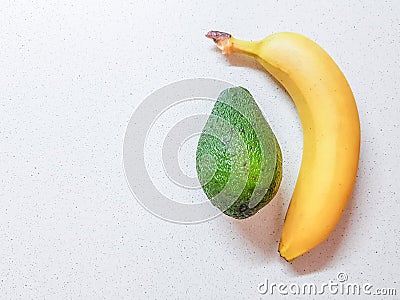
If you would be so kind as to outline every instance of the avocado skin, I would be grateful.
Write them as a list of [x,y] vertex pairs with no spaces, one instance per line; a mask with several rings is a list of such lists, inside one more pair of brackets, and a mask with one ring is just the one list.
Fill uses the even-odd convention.
[[[219,208],[223,213],[236,219],[244,219],[253,215],[270,202],[277,192],[279,188],[282,176],[282,155],[280,147],[275,136],[251,94],[244,87],[234,87],[225,90],[220,94],[199,139],[196,155],[196,166],[198,177],[204,192],[213,205]],[[214,163],[209,163],[211,157]]]

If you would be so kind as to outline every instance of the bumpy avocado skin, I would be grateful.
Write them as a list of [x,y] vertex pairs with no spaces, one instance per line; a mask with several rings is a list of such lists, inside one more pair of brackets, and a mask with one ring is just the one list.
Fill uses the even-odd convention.
[[252,216],[272,200],[279,188],[282,176],[282,156],[280,147],[275,136],[251,94],[244,87],[235,87],[224,90],[219,96],[199,139],[196,155],[196,167],[199,180],[205,193],[213,205],[219,208],[225,214],[237,219],[243,219]]
[[198,176],[203,189],[212,204],[222,210],[224,214],[237,219],[242,219],[250,217],[271,201],[277,192],[282,178],[282,155],[280,147],[275,136],[254,99],[244,87],[235,87],[224,90],[219,96],[199,139],[196,155],[196,167]]

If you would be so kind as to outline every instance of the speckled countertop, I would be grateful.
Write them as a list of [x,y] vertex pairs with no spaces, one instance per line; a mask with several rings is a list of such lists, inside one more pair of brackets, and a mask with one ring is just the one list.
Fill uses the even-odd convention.
[[[345,273],[348,282],[372,284],[373,288],[396,288],[399,295],[400,161],[399,149],[400,81],[400,4],[395,1],[245,1],[241,2],[189,1],[6,1],[0,4],[0,299],[7,299],[240,299],[271,298],[257,291],[260,283],[313,283],[319,286],[336,279],[339,273]],[[122,148],[125,130],[132,112],[147,95],[164,85],[183,78],[208,77],[225,80],[248,88],[257,100],[281,144],[284,158],[284,177],[278,194],[268,207],[250,219],[241,222],[222,217],[196,225],[182,225],[166,222],[147,212],[133,197],[126,181],[122,161]],[[209,29],[226,30],[243,39],[258,39],[277,31],[297,31],[314,39],[328,51],[343,70],[354,92],[360,113],[362,134],[360,166],[354,193],[340,222],[328,240],[312,251],[289,264],[278,257],[277,248],[284,217],[300,166],[302,139],[300,123],[293,104],[283,90],[272,81],[254,61],[248,60],[247,67],[235,59],[229,60],[221,55],[204,35]]]

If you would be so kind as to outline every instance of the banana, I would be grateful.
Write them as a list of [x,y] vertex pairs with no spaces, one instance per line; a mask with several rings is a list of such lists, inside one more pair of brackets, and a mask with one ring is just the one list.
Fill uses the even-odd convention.
[[211,30],[206,36],[212,39],[225,54],[236,52],[244,53],[255,57],[267,71],[281,83],[293,100],[300,117],[303,131],[303,150],[301,166],[294,191],[286,215],[279,247],[280,255],[288,261],[292,260],[312,249],[326,239],[338,222],[351,195],[355,183],[358,166],[360,146],[360,125],[357,107],[352,91],[344,75],[334,61],[321,47],[311,40],[299,34],[289,32],[275,33],[259,41],[245,41],[237,39],[227,33]]

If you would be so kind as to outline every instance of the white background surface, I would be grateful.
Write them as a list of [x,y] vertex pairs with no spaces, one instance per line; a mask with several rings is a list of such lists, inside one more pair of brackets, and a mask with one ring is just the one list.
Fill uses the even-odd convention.
[[[252,1],[217,3],[213,1],[104,1],[5,1],[0,2],[0,299],[27,299],[120,299],[163,298],[243,299],[268,298],[257,293],[257,285],[267,279],[271,282],[294,283],[313,282],[320,285],[336,278],[338,272],[347,272],[350,282],[374,284],[374,288],[393,287],[400,293],[399,229],[400,225],[399,180],[399,135],[400,3],[395,1]],[[173,81],[195,77],[213,77],[247,87],[258,101],[283,149],[284,175],[279,193],[269,206],[254,217],[242,222],[222,217],[203,224],[187,226],[165,222],[145,211],[132,196],[126,181],[122,164],[122,147],[125,128],[133,109],[152,91]],[[349,80],[358,103],[362,132],[361,155],[358,178],[352,198],[338,226],[326,242],[290,264],[278,257],[277,248],[284,217],[300,166],[302,139],[299,119],[290,98],[251,60],[228,62],[203,35],[210,29],[225,30],[242,39],[258,39],[277,31],[297,31],[314,39],[332,55]]]

